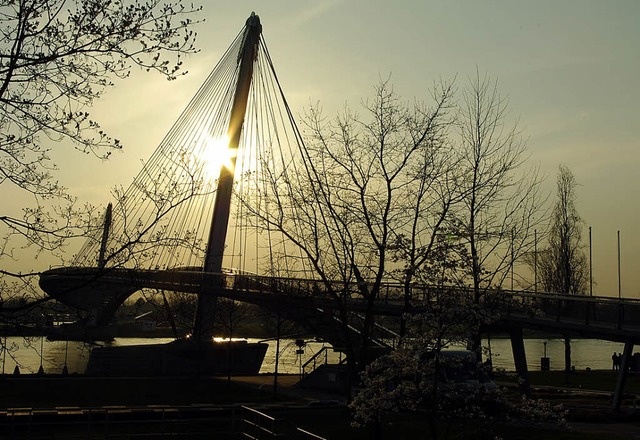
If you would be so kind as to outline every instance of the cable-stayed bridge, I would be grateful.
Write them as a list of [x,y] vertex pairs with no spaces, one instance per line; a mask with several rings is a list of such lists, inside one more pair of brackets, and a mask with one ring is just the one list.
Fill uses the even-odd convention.
[[[284,270],[303,274],[306,269],[299,259],[284,261],[288,250],[283,239],[268,227],[269,207],[264,196],[273,193],[282,177],[292,173],[297,163],[293,156],[300,156],[300,136],[279,83],[263,36],[259,18],[253,13],[191,101],[128,188],[114,190],[115,202],[108,206],[103,222],[86,242],[70,266],[77,268],[92,268],[107,272],[116,269],[168,271],[189,267],[207,273],[221,273],[223,265],[266,275],[280,275]],[[194,332],[199,337],[211,337],[215,298],[200,294]],[[44,272],[40,283],[48,293],[63,300],[69,292],[52,291],[48,280],[54,272]],[[120,286],[116,301],[107,305],[112,310],[137,288]],[[99,320],[102,325],[110,319],[103,300],[95,299],[92,304],[100,307]],[[82,289],[83,295],[98,297],[105,294],[98,287]]]
[[[88,313],[86,324],[106,326],[118,308],[132,293],[142,289],[158,289],[198,294],[198,304],[193,328],[194,340],[208,340],[213,334],[216,298],[231,290],[226,286],[225,267],[233,267],[233,273],[253,273],[273,282],[286,276],[307,279],[316,277],[312,265],[279,227],[284,218],[296,218],[296,211],[308,208],[297,192],[308,184],[303,168],[308,164],[308,155],[282,90],[263,36],[259,17],[252,15],[128,189],[114,190],[115,202],[108,206],[103,220],[68,267],[49,270],[41,274],[40,285],[52,297]],[[324,317],[334,329],[339,324],[323,310],[315,307],[316,319],[297,311],[297,321],[318,322]],[[305,226],[292,224],[292,228],[302,230]]]
[[[323,217],[323,212],[310,213],[303,194],[320,194],[323,190],[309,182],[308,176],[314,173],[310,157],[283,93],[257,17],[253,14],[128,189],[114,191],[115,203],[107,208],[103,224],[98,227],[69,267],[53,269],[42,274],[40,284],[48,294],[80,309],[91,311],[100,325],[108,322],[119,305],[134,292],[145,288],[194,293],[199,297],[193,332],[198,340],[212,336],[216,298],[222,296],[285,311],[318,334],[339,344],[335,311],[342,307],[356,313],[369,306],[357,295],[362,283],[318,277],[317,263],[308,259],[297,242],[312,225],[302,222],[288,226],[298,234],[286,234],[283,222],[297,218]],[[566,334],[574,334],[635,343],[640,334],[633,324],[639,315],[636,301],[569,296],[557,296],[501,291],[494,305],[500,313],[500,324],[511,328],[534,327]],[[420,299],[433,287],[413,286],[415,305],[403,304],[400,286],[390,283],[380,287],[386,294],[372,305],[376,314],[393,316],[420,311]],[[340,285],[342,302],[330,294],[332,285]],[[325,234],[327,247],[332,240]]]

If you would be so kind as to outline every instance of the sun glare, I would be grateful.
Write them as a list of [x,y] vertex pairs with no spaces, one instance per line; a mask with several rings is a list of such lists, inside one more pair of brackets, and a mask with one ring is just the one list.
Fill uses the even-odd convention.
[[234,163],[233,159],[237,156],[237,150],[229,148],[229,142],[227,137],[221,138],[215,138],[208,136],[206,140],[206,144],[203,153],[203,160],[205,161],[208,174],[215,179],[219,178],[222,167],[224,167],[231,171],[234,171]]

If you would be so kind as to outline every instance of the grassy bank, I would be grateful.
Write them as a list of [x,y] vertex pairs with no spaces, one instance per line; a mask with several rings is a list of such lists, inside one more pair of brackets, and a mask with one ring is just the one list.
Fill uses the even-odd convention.
[[[536,386],[566,388],[581,390],[593,390],[607,392],[614,392],[619,372],[609,371],[595,370],[593,371],[580,371],[572,372],[568,374],[563,371],[529,371],[529,379],[532,386]],[[640,373],[636,372],[628,372],[627,379],[625,385],[625,393],[632,394],[640,394]],[[497,379],[502,382],[517,384],[517,379],[515,374],[501,375]]]

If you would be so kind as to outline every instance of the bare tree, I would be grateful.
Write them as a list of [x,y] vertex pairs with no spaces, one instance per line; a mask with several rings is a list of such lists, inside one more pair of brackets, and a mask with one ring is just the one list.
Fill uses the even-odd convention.
[[[453,90],[451,84],[444,84],[433,94],[434,102],[432,109],[420,103],[411,106],[401,102],[387,79],[376,85],[373,100],[363,102],[363,116],[347,109],[333,120],[327,120],[316,105],[310,109],[304,122],[306,138],[303,161],[297,168],[297,173],[267,174],[267,185],[273,195],[269,201],[269,211],[260,214],[266,227],[281,233],[297,249],[303,263],[310,265],[322,288],[318,293],[327,295],[338,303],[340,319],[343,323],[348,357],[355,362],[357,351],[360,367],[366,365],[374,320],[374,304],[381,294],[383,282],[391,279],[392,273],[411,277],[423,263],[438,222],[430,215],[447,204],[433,188],[445,188],[446,184],[433,182],[446,177],[445,167],[442,163]],[[359,342],[351,339],[349,327],[351,318],[347,309],[342,306],[353,295],[361,297],[366,304]],[[400,255],[412,254],[411,262],[399,261]]]
[[[69,142],[81,151],[102,158],[108,157],[111,150],[121,148],[120,142],[106,134],[86,109],[111,86],[115,78],[126,78],[134,66],[155,71],[171,80],[180,74],[181,56],[195,51],[191,16],[199,9],[184,5],[182,1],[114,2],[106,0],[19,0],[15,1],[0,1],[0,155],[0,183],[5,197],[24,199],[21,209],[9,210],[6,206],[0,217],[1,230],[0,255],[5,261],[18,258],[15,249],[28,246],[36,253],[41,250],[56,254],[70,237],[82,235],[95,226],[96,211],[90,206],[77,206],[75,200],[55,179],[55,166],[52,155],[54,145]],[[13,276],[26,281],[29,274],[5,269],[3,276]],[[3,290],[3,297],[11,295],[11,291]]]
[[224,298],[220,300],[219,309],[220,309],[216,316],[216,322],[223,335],[231,341],[236,335],[237,329],[241,324],[246,322],[254,316],[255,308],[248,304],[233,300],[233,299]]
[[216,312],[216,322],[227,339],[228,350],[227,351],[227,379],[230,381],[234,362],[233,356],[234,352],[233,347],[233,338],[238,326],[252,317],[254,310],[250,305],[232,299],[224,298],[219,299]]
[[[182,148],[176,148],[172,152],[176,157],[167,157],[161,152],[154,157],[154,163],[161,159],[165,162],[162,167],[144,166],[128,189],[117,188],[112,191],[116,203],[113,208],[113,219],[104,249],[102,266],[143,268],[154,267],[170,267],[181,262],[190,261],[196,266],[202,263],[205,245],[196,226],[186,224],[178,220],[195,214],[188,211],[192,203],[208,199],[215,193],[215,185],[207,178],[204,160]],[[93,230],[84,246],[75,258],[75,264],[94,265],[104,236],[101,226]]]
[[[577,185],[573,173],[564,165],[560,165],[557,178],[557,187],[556,200],[551,215],[551,226],[547,237],[548,245],[537,254],[538,276],[544,291],[566,294],[586,294],[588,290],[589,268],[587,258],[582,241],[582,234],[583,222],[575,206]],[[571,340],[567,334],[564,338],[565,350],[565,370],[568,374],[571,370]]]
[[[463,276],[470,278],[475,303],[479,303],[488,290],[503,286],[516,259],[533,248],[533,229],[545,217],[541,215],[544,199],[540,193],[541,180],[536,169],[528,169],[524,167],[527,158],[526,145],[518,129],[517,123],[508,126],[508,101],[499,92],[496,81],[482,75],[477,71],[465,89],[459,116],[459,122],[461,165],[463,173],[459,187],[461,202],[455,211],[454,228],[458,228],[459,239],[464,245],[465,253],[461,256],[467,268]],[[473,342],[474,349],[481,355],[479,333]]]
[[589,271],[587,258],[582,240],[582,230],[584,224],[575,206],[577,184],[573,174],[568,167],[560,164],[557,179],[557,187],[556,200],[551,215],[551,226],[547,237],[548,246],[540,251],[538,258],[538,276],[544,291],[568,294],[585,294],[588,290],[588,279]]
[[[336,300],[346,335],[351,319],[344,301],[358,295],[366,305],[360,338],[346,343],[349,358],[359,353],[359,369],[368,363],[367,349],[374,326],[374,306],[386,281],[393,280],[403,285],[394,292],[403,294],[408,305],[411,301],[415,281],[462,286],[473,285],[473,301],[477,305],[488,290],[501,286],[512,263],[533,244],[532,232],[537,222],[542,201],[539,197],[540,180],[535,169],[524,170],[527,154],[517,128],[506,129],[507,103],[498,93],[496,84],[478,75],[464,92],[462,107],[452,117],[454,90],[450,84],[441,85],[433,95],[434,105],[430,109],[422,104],[411,106],[402,103],[387,80],[376,85],[374,99],[363,102],[363,116],[347,109],[333,120],[327,120],[316,106],[310,109],[304,122],[306,145],[302,149],[303,163],[290,162],[288,172],[266,172],[267,184],[260,194],[272,194],[263,213],[256,212],[268,229],[282,233],[284,239],[300,251],[299,264],[308,263],[323,287],[317,291]],[[451,137],[455,115],[460,132],[459,144]]]
[[[204,160],[182,149],[176,148],[171,151],[176,157],[168,156],[162,151],[154,153],[155,165],[160,159],[162,166],[152,169],[145,165],[128,190],[118,189],[114,190],[115,205],[108,207],[104,222],[90,232],[82,249],[74,256],[72,267],[96,268],[92,289],[101,292],[102,298],[98,305],[94,300],[94,295],[83,293],[86,286],[81,283],[75,288],[67,288],[60,292],[46,282],[46,272],[39,280],[52,288],[48,293],[68,305],[77,307],[80,317],[75,328],[81,338],[86,338],[86,328],[99,329],[109,325],[118,308],[137,288],[128,283],[102,290],[100,278],[115,269],[179,269],[193,271],[202,267],[205,250],[202,231],[205,227],[201,222],[189,222],[185,220],[198,215],[189,210],[194,204],[207,206],[206,202],[215,192],[215,185],[206,177]],[[156,299],[156,303],[169,320],[177,337],[178,329],[173,319],[172,305],[176,305],[182,314],[190,310],[191,302],[182,295],[177,294],[167,298],[165,292],[154,289],[143,289],[143,295]]]
[[[460,202],[458,188],[458,158],[451,154],[452,147],[448,135],[453,122],[448,101],[438,101],[446,96],[453,97],[454,91],[453,84],[446,84],[439,89],[440,97],[433,95],[435,102],[443,103],[434,110],[434,116],[422,132],[427,133],[429,146],[420,151],[421,157],[413,162],[413,177],[403,189],[404,194],[400,198],[411,202],[403,204],[404,222],[392,230],[394,236],[391,261],[399,266],[393,275],[403,284],[405,308],[409,308],[410,304],[413,299],[412,284],[418,282],[425,284],[441,284],[451,280],[441,270],[451,261],[450,254],[454,253],[453,245],[448,239],[450,234],[447,230],[452,209]],[[406,323],[403,317],[399,334],[404,335]]]
[[172,315],[176,328],[184,330],[190,331],[193,323],[193,319],[197,305],[197,297],[192,294],[180,292],[169,292],[166,296],[169,305],[167,308]]
[[[85,109],[111,85],[113,78],[126,78],[134,65],[159,72],[171,80],[181,68],[180,54],[193,52],[195,34],[190,29],[192,22],[189,17],[195,10],[176,1],[163,4],[157,0],[141,4],[100,0],[85,1],[55,0],[21,1],[1,3],[0,24],[4,30],[0,38],[0,124],[2,134],[0,138],[0,168],[3,184],[13,184],[37,198],[60,197],[65,192],[52,177],[50,172],[54,167],[50,158],[51,146],[41,142],[42,136],[52,142],[70,140],[82,151],[106,157],[111,149],[120,147],[120,142],[104,133]],[[1,218],[8,226],[19,229],[38,229],[37,215],[31,215],[32,221]]]

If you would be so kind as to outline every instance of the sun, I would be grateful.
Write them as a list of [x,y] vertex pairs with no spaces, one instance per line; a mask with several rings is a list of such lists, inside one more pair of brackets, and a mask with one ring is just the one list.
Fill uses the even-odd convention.
[[217,138],[208,135],[205,140],[205,144],[201,155],[203,160],[204,160],[207,173],[215,179],[219,178],[221,170],[224,167],[233,172],[235,168],[235,159],[237,156],[237,149],[233,149],[229,148],[229,141],[227,137]]

